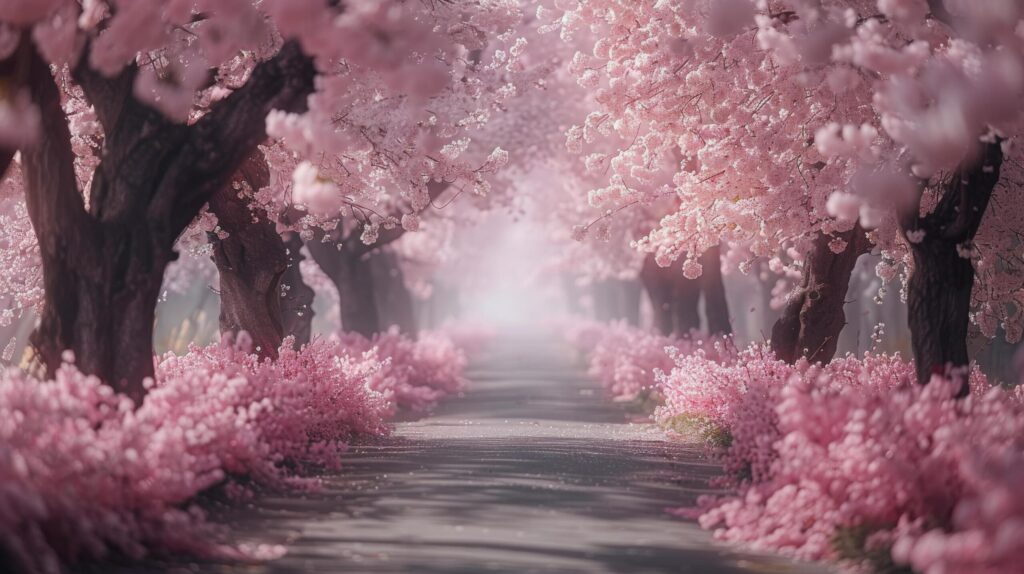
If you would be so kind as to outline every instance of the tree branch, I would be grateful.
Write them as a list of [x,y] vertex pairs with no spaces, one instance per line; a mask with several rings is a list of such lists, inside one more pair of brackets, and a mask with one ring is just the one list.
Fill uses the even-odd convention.
[[133,96],[134,81],[138,73],[138,66],[133,62],[128,65],[116,76],[109,78],[91,68],[88,62],[88,55],[91,51],[92,43],[90,40],[86,45],[78,62],[72,69],[72,78],[82,89],[87,99],[96,111],[97,117],[105,132],[109,134],[114,131],[114,127],[126,106],[134,102],[138,105]]
[[83,199],[78,190],[70,132],[61,103],[60,92],[48,65],[41,57],[31,41],[23,41],[18,49],[19,57],[25,58],[28,66],[27,81],[33,101],[38,106],[41,117],[41,129],[36,143],[22,150],[23,175],[25,180],[27,208],[44,258],[61,258],[64,246],[62,238],[66,232],[83,230],[94,222],[85,210]]
[[[972,240],[977,233],[992,194],[999,180],[1003,156],[1001,142],[985,143],[981,155],[976,161],[961,167],[954,174],[949,186],[938,207],[929,217],[933,216],[947,226],[942,231],[943,236],[950,240],[960,242]],[[933,227],[936,223],[930,222]]]
[[256,66],[246,84],[213,106],[211,111],[187,129],[184,141],[172,163],[167,168],[150,205],[147,217],[153,226],[164,226],[168,236],[176,237],[190,222],[209,198],[221,188],[238,169],[244,161],[266,137],[266,116],[275,109],[299,113],[307,110],[307,98],[313,91],[316,71],[312,60],[302,53],[296,41],[288,41],[274,57]]
[[973,240],[980,225],[992,194],[999,180],[1003,157],[1001,141],[983,144],[979,157],[966,160],[950,175],[949,180],[941,184],[942,196],[933,210],[922,218],[918,212],[920,201],[912,203],[913,209],[900,213],[899,222],[903,232],[921,230],[926,233],[926,241],[937,239],[959,243]]
[[[343,243],[349,247],[345,248],[355,257],[361,257],[373,251],[384,247],[398,240],[405,234],[405,230],[400,224],[390,229],[383,230],[379,233],[378,238],[373,244],[367,245],[356,237],[358,228],[350,233]],[[445,191],[450,187],[451,182],[440,182],[431,180],[427,185],[430,202],[434,201]]]

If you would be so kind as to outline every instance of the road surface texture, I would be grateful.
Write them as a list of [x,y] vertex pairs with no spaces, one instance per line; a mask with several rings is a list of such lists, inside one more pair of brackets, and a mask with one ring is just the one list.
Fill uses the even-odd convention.
[[520,340],[499,340],[487,358],[471,371],[472,387],[464,397],[451,399],[427,419],[397,424],[393,437],[354,446],[341,473],[327,477],[324,492],[300,497],[289,495],[262,497],[247,509],[233,510],[222,516],[242,539],[286,544],[290,550],[283,559],[260,565],[148,565],[144,571],[291,574],[340,572],[441,574],[512,573],[811,573],[828,571],[819,566],[794,564],[778,558],[742,553],[717,544],[695,524],[672,517],[664,509],[686,505],[709,491],[706,481],[718,471],[714,464],[702,458],[696,446],[666,441],[658,430],[646,424],[630,424],[624,409],[605,400],[598,389],[573,362],[569,350],[549,340],[531,344]]

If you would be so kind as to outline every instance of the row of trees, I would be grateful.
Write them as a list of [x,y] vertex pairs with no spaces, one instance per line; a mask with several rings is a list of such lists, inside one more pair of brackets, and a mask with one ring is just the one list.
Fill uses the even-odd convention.
[[42,287],[15,301],[20,309],[36,308],[40,322],[30,341],[43,368],[52,372],[72,350],[79,367],[139,400],[144,394],[143,380],[153,375],[153,322],[166,268],[180,256],[175,245],[184,234],[207,233],[218,272],[223,331],[249,331],[260,354],[273,358],[286,335],[300,345],[309,342],[313,293],[299,273],[303,246],[338,289],[343,326],[368,337],[382,329],[375,299],[386,299],[390,307],[409,305],[394,256],[380,249],[420,226],[422,217],[448,216],[436,207],[458,195],[489,195],[488,178],[507,163],[507,153],[495,145],[485,149],[476,142],[491,114],[536,83],[546,66],[522,59],[524,41],[511,33],[524,17],[514,2],[467,6],[444,3],[302,1],[32,1],[0,2],[3,30],[0,69],[5,85],[2,165],[10,193],[24,194],[25,212],[38,242],[27,246],[11,236],[6,245],[18,251],[20,268],[8,271]]
[[[313,293],[303,281],[299,263],[307,252],[336,287],[344,328],[369,336],[381,329],[377,299],[393,310],[410,307],[394,257],[381,249],[438,218],[461,218],[457,211],[509,206],[528,191],[560,239],[600,237],[565,249],[562,263],[598,280],[638,277],[655,307],[660,330],[681,333],[699,326],[698,301],[703,298],[708,331],[730,332],[720,260],[746,273],[763,262],[778,276],[799,277],[770,339],[778,357],[828,361],[836,350],[850,275],[863,253],[882,254],[881,279],[902,282],[921,382],[934,371],[966,364],[968,322],[1015,340],[1021,331],[1018,220],[1011,197],[1020,163],[1014,146],[1024,69],[1017,4],[913,0],[589,2],[339,2],[335,0],[134,1],[11,0],[0,4],[0,71],[6,86],[0,134],[6,194],[24,198],[24,208],[6,198],[6,258],[18,264],[3,285],[19,308],[37,307],[41,321],[31,340],[42,365],[53,370],[71,349],[80,366],[138,399],[152,370],[153,316],[165,274],[183,234],[207,233],[219,274],[223,330],[249,330],[262,354],[272,358],[285,336],[309,341]],[[30,219],[38,245],[24,241],[24,218]]]
[[575,52],[568,68],[590,95],[586,120],[568,131],[570,149],[581,154],[595,185],[583,187],[588,201],[604,220],[643,207],[658,206],[652,231],[630,222],[638,247],[664,266],[682,264],[683,275],[694,278],[719,266],[707,263],[721,244],[742,270],[764,257],[776,273],[800,276],[771,335],[771,346],[780,359],[829,361],[835,353],[851,274],[860,256],[873,251],[883,256],[877,272],[885,282],[902,282],[919,382],[926,383],[933,373],[968,364],[967,335],[972,318],[988,337],[1000,330],[1012,341],[1020,338],[1020,222],[1012,196],[1018,186],[1019,150],[1012,143],[1019,130],[1020,95],[1024,87],[1024,47],[1016,31],[1022,15],[1016,2],[979,3],[936,0],[862,1],[721,1],[639,2],[607,0],[543,6],[539,15]]

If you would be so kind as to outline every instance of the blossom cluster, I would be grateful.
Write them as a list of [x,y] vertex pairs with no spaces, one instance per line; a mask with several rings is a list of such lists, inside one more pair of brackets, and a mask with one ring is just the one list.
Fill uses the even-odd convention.
[[672,369],[673,362],[667,349],[682,344],[682,340],[674,337],[657,335],[622,323],[614,323],[605,327],[600,338],[590,353],[588,373],[600,382],[608,394],[616,400],[628,401],[655,396],[654,390],[656,374]]
[[229,546],[218,543],[218,531],[195,502],[199,494],[220,486],[230,496],[248,495],[250,486],[315,488],[316,480],[301,477],[301,470],[310,467],[336,469],[352,437],[387,434],[386,420],[400,407],[423,409],[464,385],[465,358],[451,340],[440,334],[425,334],[415,343],[392,332],[379,336],[373,343],[318,339],[296,352],[286,340],[276,361],[261,361],[253,352],[251,339],[243,333],[206,347],[192,346],[184,356],[169,354],[158,360],[156,378],[148,382],[149,392],[140,406],[75,367],[73,357],[48,380],[39,380],[13,368],[0,376],[0,529],[0,554],[11,571],[56,574],[77,563],[115,556],[138,558],[151,554],[187,554],[235,559],[265,559],[284,552],[277,546]]
[[710,341],[696,333],[683,337],[659,335],[621,322],[607,324],[596,322],[576,322],[566,330],[566,336],[572,346],[586,357],[589,375],[600,382],[609,396],[618,401],[649,400],[660,402],[661,395],[657,379],[674,368],[677,358],[700,352],[717,356],[730,346],[724,341]]
[[976,269],[971,318],[987,337],[1003,332],[1013,342],[1024,332],[1020,309],[1022,276],[1013,255],[1020,232],[1018,207],[1010,198],[1020,178],[1021,95],[1024,91],[1024,53],[1019,36],[1024,13],[1016,2],[893,0],[677,0],[594,0],[579,3],[544,0],[537,14],[543,30],[558,32],[577,83],[591,95],[566,135],[566,145],[594,175],[578,192],[607,219],[635,218],[635,212],[671,196],[676,201],[667,214],[632,230],[642,236],[632,244],[667,265],[680,259],[691,275],[701,254],[721,242],[744,273],[759,259],[770,259],[770,270],[785,277],[799,272],[817,234],[833,237],[830,247],[837,254],[848,247],[838,236],[860,224],[885,258],[876,271],[884,281],[908,277],[914,266],[910,245],[926,239],[921,230],[902,229],[896,214],[929,213],[958,168],[973,166],[980,147],[1002,140],[1004,161],[993,167],[1001,177],[977,235],[961,253]]
[[299,464],[335,465],[349,438],[358,433],[383,433],[387,401],[365,383],[381,367],[376,359],[339,357],[327,343],[315,343],[296,353],[285,344],[277,363],[261,362],[251,352],[251,344],[245,336],[205,348],[195,347],[184,357],[167,356],[159,363],[157,376],[144,403],[136,410],[132,402],[68,363],[45,382],[11,369],[0,378],[0,472],[5,486],[0,507],[0,543],[14,570],[28,572],[58,572],[66,565],[110,555],[144,556],[148,549],[218,555],[234,550],[207,542],[210,529],[198,508],[188,506],[197,494],[237,476],[278,485],[290,481],[289,466]]
[[382,362],[381,367],[368,380],[369,387],[382,394],[391,405],[390,409],[393,414],[398,409],[416,412],[430,411],[444,396],[462,391],[467,383],[463,373],[468,362],[465,353],[443,332],[422,331],[415,341],[401,334],[397,328],[393,327],[387,331],[376,334],[371,340],[354,333],[346,333],[335,339],[339,355],[357,357],[367,353],[374,353]]
[[807,559],[839,560],[848,565],[881,569],[899,566],[925,573],[1010,572],[1020,564],[1024,501],[1017,486],[1024,468],[1024,394],[991,386],[979,372],[970,373],[971,396],[959,401],[955,396],[963,377],[934,377],[930,385],[916,386],[913,364],[896,356],[870,354],[840,358],[825,366],[779,362],[765,348],[753,347],[727,360],[706,357],[703,353],[677,357],[677,366],[658,382],[666,401],[655,417],[679,432],[698,431],[729,474],[727,482],[737,494],[703,498],[699,503],[700,523],[721,539]]
[[[130,97],[160,112],[170,121],[189,125],[225,106],[228,96],[246,85],[256,67],[280,55],[282,45],[297,44],[316,65],[317,81],[302,115],[277,109],[264,118],[269,137],[262,150],[273,177],[262,189],[237,190],[256,216],[273,218],[280,228],[302,231],[304,241],[339,228],[370,245],[400,224],[407,231],[417,230],[436,197],[430,185],[455,186],[477,199],[490,195],[491,179],[509,163],[509,153],[492,140],[484,142],[476,135],[494,115],[502,115],[516,95],[529,92],[548,72],[547,57],[526,58],[527,41],[517,32],[524,15],[520,1],[504,1],[464,4],[379,1],[348,3],[282,0],[13,0],[0,4],[0,58],[11,58],[24,37],[58,73],[81,194],[86,198],[105,138],[94,95],[78,82],[90,70],[105,78],[134,78]],[[0,229],[0,258],[13,265],[10,279],[0,282],[6,322],[42,301],[38,247],[24,232],[29,226],[23,205],[17,204],[25,186],[15,161],[3,185],[19,192],[10,205],[0,205],[0,213],[10,224]],[[0,142],[23,148],[38,134],[39,112],[24,86],[15,81],[0,100]],[[192,235],[206,237],[208,217],[196,219]],[[451,191],[449,202],[463,193]],[[180,266],[177,272],[199,270]]]

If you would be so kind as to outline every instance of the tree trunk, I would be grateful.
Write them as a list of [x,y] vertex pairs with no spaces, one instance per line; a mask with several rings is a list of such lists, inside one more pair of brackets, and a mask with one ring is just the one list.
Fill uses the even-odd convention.
[[[222,332],[246,331],[253,341],[255,351],[260,357],[276,359],[284,335],[281,304],[281,280],[287,268],[286,247],[273,222],[261,210],[250,205],[251,192],[265,187],[269,182],[269,169],[261,152],[255,152],[239,170],[238,180],[210,198],[209,209],[217,216],[219,225],[228,235],[222,239],[211,233],[211,239],[214,249],[213,259],[218,269],[220,288],[220,328]],[[249,189],[238,190],[234,186],[243,181]]]
[[672,286],[672,312],[674,319],[674,334],[681,336],[689,336],[692,332],[701,330],[701,320],[699,312],[699,304],[701,293],[701,283],[699,279],[690,279],[685,276],[680,269],[665,268]]
[[870,245],[862,228],[858,225],[850,231],[838,234],[838,238],[847,242],[846,248],[840,253],[834,253],[829,246],[834,237],[820,232],[815,239],[811,252],[805,256],[801,285],[790,296],[781,316],[772,328],[771,347],[777,357],[792,364],[800,358],[805,358],[812,362],[827,363],[835,355],[839,334],[845,325],[844,305],[853,270],[859,257],[870,250]]
[[338,289],[342,329],[349,332],[354,332],[369,338],[380,331],[380,321],[375,298],[373,277],[368,258],[362,255],[350,253],[344,248],[339,250],[336,242],[313,240],[306,245],[315,261]]
[[153,333],[155,310],[165,268],[175,256],[169,243],[156,242],[144,218],[103,224],[87,211],[78,191],[68,126],[60,102],[60,95],[49,68],[31,46],[18,48],[30,63],[30,82],[33,100],[41,111],[42,125],[38,142],[22,151],[27,207],[39,243],[45,294],[39,324],[30,339],[39,362],[50,375],[62,364],[65,350],[71,350],[81,371],[97,376],[138,403],[144,395],[143,379],[154,375]]
[[372,255],[370,264],[373,269],[373,278],[376,289],[378,311],[382,326],[386,328],[396,325],[402,333],[415,337],[418,331],[412,295],[406,286],[397,255],[390,251],[378,251]]
[[[910,241],[915,267],[909,279],[907,292],[908,318],[919,384],[927,384],[933,374],[945,374],[949,368],[966,367],[969,363],[967,344],[970,305],[975,273],[971,259],[959,254],[969,249],[983,218],[992,194],[999,180],[1003,157],[1001,143],[984,144],[980,158],[967,162],[958,169],[944,186],[943,195],[935,209],[927,215],[907,214],[901,220],[905,232],[924,231],[924,237],[918,242]],[[960,392],[963,397],[970,391],[965,383]]]
[[27,207],[39,245],[45,295],[38,328],[30,339],[41,364],[51,374],[60,365],[65,350],[73,350],[79,369],[96,376],[139,403],[145,393],[144,379],[154,374],[153,335],[156,304],[166,266],[175,258],[173,243],[213,195],[221,189],[266,136],[264,117],[273,109],[303,112],[316,74],[311,60],[303,55],[295,42],[286,42],[276,56],[257,65],[247,81],[191,125],[172,123],[158,112],[134,99],[133,90],[138,67],[132,63],[114,77],[106,77],[88,67],[88,50],[83,51],[81,62],[71,70],[103,127],[103,145],[99,163],[92,174],[88,206],[78,188],[68,126],[56,80],[30,40],[24,33],[16,55],[25,67],[31,96],[41,113],[42,124],[38,140],[22,149]]
[[315,296],[314,290],[305,283],[301,273],[301,261],[305,258],[301,252],[304,243],[298,233],[289,232],[284,236],[288,262],[286,270],[281,280],[282,292],[281,301],[282,321],[285,336],[293,336],[295,340],[295,347],[300,348],[311,341],[313,319],[315,315],[313,308]]
[[[372,251],[377,251],[402,237],[406,231],[402,226],[398,225],[381,230],[376,241],[370,246],[357,239],[358,231],[353,231],[343,237],[338,230],[322,238],[307,244],[311,255],[321,269],[332,281],[338,290],[343,331],[357,332],[369,338],[379,332],[381,323],[376,300],[374,280],[370,260]],[[450,186],[450,181],[427,181],[427,192],[431,202],[440,197]]]
[[[73,351],[76,364],[83,372],[93,374],[139,403],[144,395],[143,379],[154,376],[153,334],[155,310],[162,283],[163,271],[174,255],[170,249],[154,253],[147,233],[140,229],[106,230],[98,235],[77,230],[68,230],[61,241],[49,243],[43,266],[45,297],[39,324],[30,340],[40,361],[50,374],[62,363],[64,350]],[[65,257],[74,258],[78,264],[69,264],[58,261]],[[73,248],[66,241],[89,247],[83,250]]]
[[657,265],[653,255],[646,255],[639,276],[642,284],[651,302],[655,327],[659,333],[666,336],[672,334],[674,326],[672,303],[673,299],[673,290],[671,282],[668,276],[668,270]]
[[375,298],[375,287],[369,263],[366,257],[350,257],[342,260],[341,272],[331,277],[338,289],[341,313],[342,328],[346,331],[358,333],[368,338],[381,331],[380,321]]
[[703,272],[699,279],[704,299],[704,307],[708,333],[712,335],[729,335],[733,332],[721,267],[721,246],[715,246],[704,253],[701,258]]

